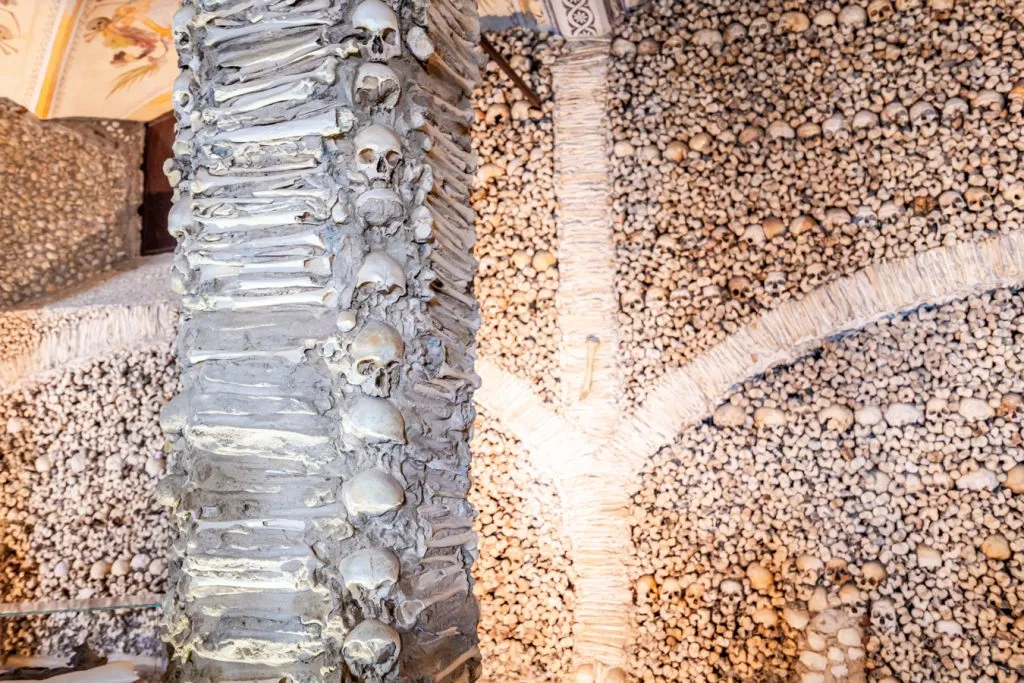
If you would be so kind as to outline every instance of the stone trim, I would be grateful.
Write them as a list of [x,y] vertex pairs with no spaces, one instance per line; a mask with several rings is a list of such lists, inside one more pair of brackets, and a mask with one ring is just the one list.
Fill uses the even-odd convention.
[[613,24],[622,11],[621,5],[613,0],[543,0],[544,14],[558,32],[567,39],[589,39],[605,37],[610,35]]

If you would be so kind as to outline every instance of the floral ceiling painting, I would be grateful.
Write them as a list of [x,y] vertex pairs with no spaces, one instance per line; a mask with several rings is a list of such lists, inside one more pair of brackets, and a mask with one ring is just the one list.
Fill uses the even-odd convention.
[[0,0],[0,96],[10,98],[44,118],[80,116],[142,120],[149,120],[170,109],[170,86],[178,72],[170,27],[173,15],[180,5],[180,0]]

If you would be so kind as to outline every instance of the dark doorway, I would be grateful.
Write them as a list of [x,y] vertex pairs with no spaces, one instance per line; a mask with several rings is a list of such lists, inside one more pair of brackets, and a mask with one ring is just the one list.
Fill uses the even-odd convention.
[[171,157],[175,131],[175,116],[170,112],[147,124],[146,131],[144,162],[144,174],[145,180],[142,213],[142,228],[141,251],[142,255],[148,255],[173,251],[176,243],[174,238],[167,232],[168,216],[171,207],[172,189],[163,171],[164,161]]

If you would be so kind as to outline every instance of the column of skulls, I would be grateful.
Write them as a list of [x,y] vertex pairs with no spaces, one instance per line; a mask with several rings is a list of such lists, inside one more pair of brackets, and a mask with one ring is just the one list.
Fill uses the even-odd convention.
[[480,667],[469,569],[477,553],[468,491],[468,432],[473,420],[473,340],[478,318],[473,296],[472,215],[466,208],[474,164],[468,136],[477,33],[475,7],[445,0],[388,4],[379,0],[189,0],[175,18],[174,32],[183,71],[173,91],[178,127],[174,160],[166,167],[177,196],[169,227],[179,241],[172,277],[184,303],[178,350],[184,389],[161,413],[171,452],[171,471],[162,489],[176,528],[165,636],[172,648],[171,681],[458,681],[478,678]]

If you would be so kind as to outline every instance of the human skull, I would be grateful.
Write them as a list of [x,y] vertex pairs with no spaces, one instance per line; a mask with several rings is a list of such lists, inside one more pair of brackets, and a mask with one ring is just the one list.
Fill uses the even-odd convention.
[[942,114],[943,120],[950,124],[956,123],[969,113],[969,107],[966,101],[958,97],[952,97],[947,100],[943,107]]
[[771,33],[771,25],[765,17],[757,17],[750,22],[748,33],[751,37],[765,37]]
[[791,126],[786,122],[782,120],[776,120],[768,126],[767,132],[770,138],[775,140],[792,139],[795,137],[795,132]]
[[379,63],[369,62],[361,65],[357,71],[353,85],[353,101],[365,110],[380,108],[387,111],[392,110],[397,104],[401,94],[401,85],[397,75],[390,67]]
[[741,276],[736,276],[731,278],[730,278],[727,285],[729,293],[733,298],[744,298],[750,295],[751,289],[751,284],[748,278]]
[[842,113],[836,112],[827,119],[822,125],[822,132],[825,137],[840,137],[845,130],[846,121]]
[[372,124],[359,132],[355,137],[356,154],[354,161],[355,170],[365,176],[367,183],[372,187],[384,187],[390,183],[393,175],[403,158],[400,139],[389,127],[379,124]]
[[966,209],[966,203],[960,192],[953,190],[947,190],[939,195],[938,200],[939,206],[943,214],[948,215],[952,215],[960,212]]
[[676,601],[682,597],[682,587],[680,582],[677,578],[669,577],[662,582],[661,587],[660,596],[663,601],[670,602]]
[[406,444],[405,422],[400,410],[391,402],[383,398],[360,395],[348,407],[343,414],[341,420],[345,434],[367,442],[382,443],[386,442]]
[[357,287],[363,287],[370,284],[375,290],[387,293],[395,289],[404,293],[406,289],[406,277],[400,264],[383,251],[375,251],[367,255],[357,273]]
[[869,4],[867,10],[868,16],[872,23],[881,23],[886,21],[893,16],[894,11],[892,6],[888,0],[873,0]]
[[859,207],[852,218],[852,222],[861,229],[873,229],[877,227],[878,223],[878,219],[874,210],[870,206],[864,205]]
[[350,384],[366,387],[368,395],[388,396],[397,377],[392,377],[402,358],[404,350],[404,342],[395,328],[386,323],[378,321],[370,321],[358,332],[352,341],[349,350],[350,364],[346,373],[346,378]]
[[982,90],[975,98],[973,102],[975,108],[979,109],[984,117],[991,120],[1001,114],[1005,106],[1005,100],[1002,94],[993,90]]
[[818,226],[817,222],[811,215],[803,214],[794,218],[789,225],[789,232],[795,236],[801,235],[815,230]]
[[637,601],[642,603],[657,600],[659,595],[659,590],[657,582],[653,575],[646,574],[639,577],[636,582],[635,589]]
[[921,5],[921,0],[895,0],[895,6],[898,11],[903,12],[919,8]]
[[881,118],[887,124],[899,127],[907,126],[910,123],[909,112],[905,106],[899,101],[893,101],[883,109]]
[[597,683],[597,670],[595,665],[591,663],[586,663],[577,667],[574,674],[574,683]]
[[884,581],[887,577],[887,571],[884,565],[880,562],[876,560],[867,562],[862,566],[861,570],[865,585],[869,589],[874,589]]
[[807,15],[802,12],[796,11],[783,12],[776,27],[782,32],[797,33],[801,33],[807,30],[810,25],[810,20]]
[[372,188],[360,194],[355,201],[355,212],[369,226],[383,226],[403,218],[405,214],[405,206],[398,194],[392,188]]
[[919,101],[910,108],[910,117],[912,125],[920,134],[926,137],[930,137],[936,133],[938,129],[939,112],[930,103]]
[[833,231],[843,228],[851,223],[851,215],[844,209],[838,207],[834,207],[826,210],[824,218],[824,225],[829,231]]
[[896,218],[901,212],[901,208],[895,201],[890,200],[883,203],[878,210],[878,217],[880,221],[887,221]]
[[711,49],[720,46],[723,41],[723,36],[719,31],[712,29],[700,29],[693,36],[693,43],[699,46]]
[[719,602],[726,606],[735,608],[743,599],[743,585],[738,581],[731,579],[722,580],[718,587],[719,597]]
[[761,226],[757,225],[750,225],[745,228],[740,238],[741,243],[742,243],[749,247],[756,247],[764,244],[766,240],[765,233]]
[[858,130],[867,129],[877,127],[879,120],[878,115],[871,111],[867,110],[861,110],[856,113],[852,122],[853,129]]
[[367,619],[356,625],[343,640],[342,654],[350,671],[361,680],[384,680],[386,674],[394,668],[398,661],[401,650],[401,640],[397,631],[383,623],[372,619]]
[[880,599],[872,602],[871,606],[870,619],[872,627],[876,630],[882,632],[891,632],[897,625],[897,617],[895,608],[889,600],[885,599]]
[[843,558],[834,557],[826,562],[824,574],[826,581],[835,584],[843,584],[850,580],[849,565]]
[[386,590],[398,581],[400,566],[398,559],[393,553],[387,550],[374,548],[365,548],[346,555],[339,564],[339,569],[345,586],[350,592],[361,591],[371,592],[380,589]]
[[767,294],[774,297],[781,295],[786,288],[786,284],[788,279],[786,273],[782,271],[771,271],[766,274],[764,282],[764,289]]
[[1007,186],[1002,192],[1002,196],[1006,203],[1018,210],[1024,210],[1024,182],[1016,182]]
[[190,69],[183,69],[174,82],[172,88],[172,104],[174,110],[181,120],[188,120],[195,106],[195,98],[192,86],[195,82]]
[[738,137],[739,144],[748,145],[762,138],[765,133],[764,129],[756,125],[749,125],[741,131]]
[[190,4],[186,4],[175,12],[172,18],[172,35],[176,47],[180,53],[186,50],[190,50],[192,46],[191,39],[191,25],[195,15],[194,9]]
[[865,26],[867,22],[868,16],[864,8],[859,5],[851,4],[843,8],[838,15],[839,24],[845,27],[855,28]]
[[929,0],[928,4],[933,17],[937,20],[941,21],[945,21],[951,18],[957,0]]
[[393,9],[380,0],[363,0],[355,10],[351,18],[352,24],[357,31],[356,43],[364,59],[379,62],[384,62],[401,55],[402,45],[398,18]]
[[994,202],[990,194],[984,188],[978,187],[971,187],[964,194],[964,199],[969,209],[974,212],[982,212],[992,207]]
[[796,131],[797,137],[803,140],[811,139],[821,135],[821,128],[818,124],[809,122],[799,125]]
[[747,28],[742,23],[734,22],[727,26],[724,32],[724,40],[726,44],[736,43],[746,37],[747,33]]
[[814,25],[823,28],[834,26],[837,20],[836,15],[829,10],[823,9],[816,13],[813,19]]

